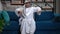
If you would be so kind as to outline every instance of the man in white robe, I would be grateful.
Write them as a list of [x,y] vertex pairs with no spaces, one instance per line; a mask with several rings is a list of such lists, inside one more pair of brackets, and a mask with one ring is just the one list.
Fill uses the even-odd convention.
[[25,1],[23,11],[24,9],[23,13],[24,11],[25,16],[22,21],[21,24],[21,34],[34,34],[34,33],[36,29],[36,24],[34,18],[34,14],[33,16],[34,12],[37,12],[38,15],[42,14],[41,13],[41,8],[39,7],[31,7],[31,5],[29,1]]
[[24,19],[22,20],[21,27],[21,34],[34,34],[36,28],[36,24],[34,20],[34,14],[33,16],[34,12],[37,12],[38,15],[42,14],[41,13],[41,8],[39,7],[31,7],[31,5],[29,1],[25,1],[25,5],[24,3],[25,7],[25,15],[26,15]]

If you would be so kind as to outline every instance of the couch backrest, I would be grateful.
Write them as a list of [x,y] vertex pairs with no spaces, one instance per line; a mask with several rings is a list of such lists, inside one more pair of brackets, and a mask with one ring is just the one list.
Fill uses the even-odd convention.
[[8,15],[9,13],[10,20],[17,21],[19,20],[17,19],[19,19],[15,13],[16,12],[11,11],[7,11]]
[[35,20],[37,21],[46,20],[50,20],[54,17],[54,13],[51,11],[45,11],[40,14],[42,15],[37,15],[37,13],[34,14]]
[[[37,15],[37,13],[34,13],[34,16],[36,21],[47,20],[52,20],[50,19],[54,18],[54,13],[51,11],[45,11],[40,14],[42,15]],[[18,20],[19,19],[15,13],[16,12],[8,11],[9,17],[10,15],[10,20]]]

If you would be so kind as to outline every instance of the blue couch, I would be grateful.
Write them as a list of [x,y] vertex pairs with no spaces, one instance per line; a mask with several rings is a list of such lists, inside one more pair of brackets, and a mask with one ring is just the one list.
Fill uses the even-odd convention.
[[[44,11],[46,12],[42,12],[41,15],[37,15],[36,13],[34,14],[36,23],[36,28],[37,26],[35,33],[36,34],[60,34],[60,23],[57,23],[56,21],[56,23],[53,21],[54,17],[54,13],[50,11]],[[19,18],[16,16],[14,12],[11,12],[7,11],[10,17],[10,25],[9,26],[5,26],[4,29],[3,34],[18,34],[19,30],[18,32],[19,29],[19,27],[18,23],[19,25],[18,20]]]
[[36,26],[37,27],[36,30],[35,34],[60,34],[60,23],[54,21],[55,16],[53,12],[48,11],[48,13],[46,10],[44,13],[43,11],[41,15],[37,15],[35,12],[35,16]]
[[19,24],[18,19],[19,19],[15,14],[14,12],[7,11],[8,14],[10,18],[10,22],[8,26],[6,24],[4,27],[2,34],[18,34],[19,30]]

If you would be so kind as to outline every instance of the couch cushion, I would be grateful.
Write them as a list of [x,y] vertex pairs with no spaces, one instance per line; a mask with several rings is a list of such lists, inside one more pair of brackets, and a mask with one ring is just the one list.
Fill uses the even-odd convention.
[[6,26],[8,25],[5,25],[4,30],[8,30],[17,31],[19,28],[19,23],[16,21],[10,21],[10,25]]
[[60,31],[36,31],[35,34],[60,34]]
[[36,28],[37,26],[36,30],[60,30],[60,23],[54,23],[51,21],[37,21],[36,24]]
[[50,11],[44,11],[46,12],[42,12],[41,15],[37,15],[37,13],[34,14],[36,22],[37,21],[41,21],[50,20],[54,17],[54,13]]
[[3,31],[2,34],[18,34],[18,31]]

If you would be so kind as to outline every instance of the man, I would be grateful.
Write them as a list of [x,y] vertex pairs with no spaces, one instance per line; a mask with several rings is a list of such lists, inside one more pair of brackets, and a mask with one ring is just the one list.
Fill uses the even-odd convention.
[[37,12],[38,15],[42,14],[41,13],[41,8],[39,7],[31,7],[31,5],[30,1],[25,1],[23,9],[25,11],[22,11],[24,15],[24,17],[21,23],[21,34],[34,34],[36,27],[35,20],[34,22],[34,17],[33,13],[36,12]]
[[31,5],[30,1],[25,1],[25,5],[24,3],[25,7],[25,15],[26,15],[22,22],[21,27],[21,34],[34,34],[36,27],[35,20],[34,22],[34,18],[33,15],[34,17],[33,13],[36,12],[38,12],[36,13],[40,15],[41,9],[40,7],[31,7]]

